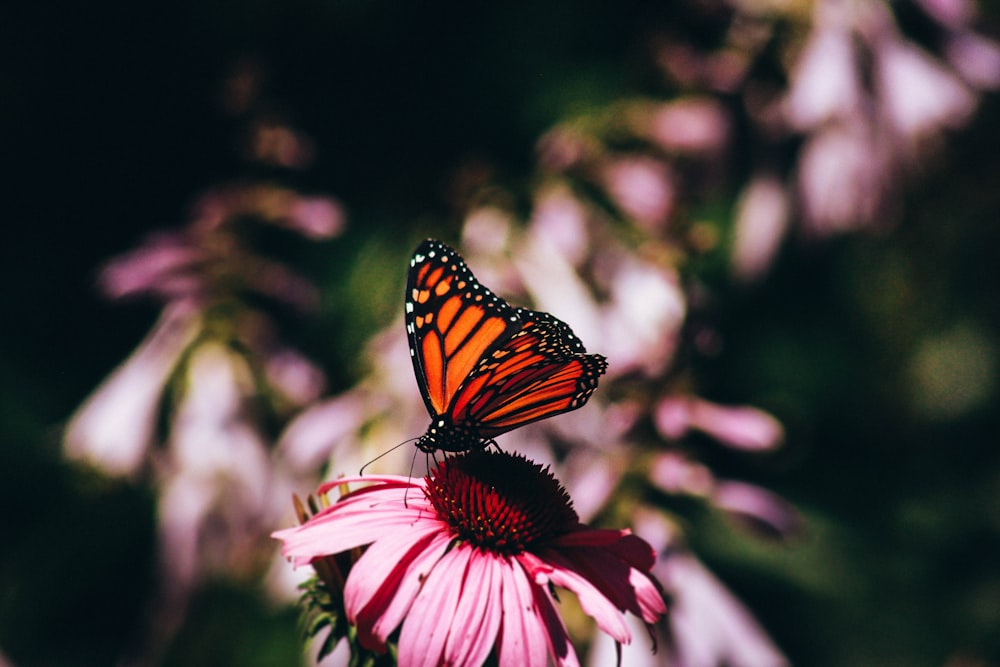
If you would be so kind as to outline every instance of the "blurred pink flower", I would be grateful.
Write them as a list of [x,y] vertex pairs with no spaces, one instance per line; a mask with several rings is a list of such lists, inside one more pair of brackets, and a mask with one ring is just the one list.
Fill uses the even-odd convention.
[[759,409],[745,406],[733,407],[722,406],[694,397],[666,397],[657,404],[654,415],[655,426],[664,437],[674,440],[679,439],[691,429],[699,430],[713,437],[721,443],[734,448],[749,450],[769,450],[779,445],[785,436],[782,426],[773,416]]
[[976,15],[975,3],[970,0],[916,0],[917,4],[921,6],[927,14],[943,25],[955,29],[966,27]]
[[679,343],[681,328],[687,313],[687,301],[676,272],[672,267],[650,262],[625,253],[617,257],[606,287],[611,297],[603,309],[600,349],[609,361],[609,376],[619,376],[638,371],[654,378],[664,372],[672,361]]
[[802,150],[798,166],[798,189],[802,216],[809,232],[820,237],[857,228],[876,221],[885,224],[887,216],[882,214],[887,204],[886,198],[894,186],[892,179],[896,177],[888,143],[871,128],[857,123],[843,123],[827,127],[810,137]]
[[785,102],[785,114],[791,126],[799,131],[812,129],[831,119],[853,117],[861,107],[862,97],[852,35],[841,18],[837,18],[816,24],[799,57],[792,73],[791,84]]
[[545,664],[547,654],[558,666],[579,664],[549,588],[554,585],[575,592],[584,611],[618,643],[629,644],[633,636],[625,621],[627,611],[641,618],[649,631],[667,610],[659,588],[647,573],[656,559],[650,546],[625,530],[595,530],[579,523],[568,496],[550,473],[522,457],[484,451],[448,457],[423,481],[394,475],[346,478],[321,486],[320,495],[341,484],[372,483],[344,496],[303,525],[273,534],[284,542],[283,553],[299,566],[321,557],[368,545],[367,551],[350,570],[343,594],[348,621],[357,627],[361,646],[380,651],[399,625],[398,662],[404,665],[480,665],[495,648],[499,665]]
[[649,479],[656,486],[670,494],[681,494],[707,498],[713,491],[715,484],[715,477],[706,465],[691,460],[680,452],[674,451],[670,451],[657,455],[649,469]]
[[268,446],[247,409],[256,387],[247,360],[229,348],[213,341],[196,345],[185,364],[180,384],[184,389],[172,418],[166,447],[151,460],[157,493],[158,573],[157,605],[151,611],[147,655],[155,653],[181,625],[191,595],[208,577],[221,575],[231,580],[251,580],[259,575],[258,567],[272,555],[266,531],[281,519],[283,500],[291,494],[292,480],[282,477],[282,469],[273,463]]
[[565,171],[592,157],[601,148],[592,136],[564,127],[558,127],[551,130],[541,137],[537,144],[537,151],[540,165],[544,168],[555,171]]
[[[278,451],[282,459],[294,469],[303,471],[320,468],[335,450],[346,449],[337,445],[362,429],[366,418],[367,396],[362,391],[354,391],[321,401],[310,406],[291,420],[282,433],[278,442]],[[341,458],[337,457],[338,465],[343,465]]]
[[972,33],[962,32],[952,36],[945,44],[945,55],[949,62],[968,84],[983,90],[994,90],[1000,87],[1000,45],[995,41]]
[[536,194],[534,207],[527,232],[531,237],[530,243],[538,244],[559,253],[571,266],[578,267],[586,258],[589,247],[588,219],[590,214],[585,205],[574,196],[569,188],[561,186],[545,188]]
[[326,378],[322,371],[314,364],[293,348],[282,346],[270,351],[265,360],[265,372],[269,385],[279,392],[285,400],[298,408],[318,399],[326,386]]
[[788,662],[746,608],[692,555],[683,551],[669,552],[654,568],[671,597],[670,632],[666,663],[675,667],[716,667],[723,665],[734,667],[787,667]]
[[287,304],[305,312],[315,309],[319,302],[319,291],[309,280],[284,264],[260,258],[248,258],[240,272],[245,286],[262,295],[273,299],[277,302]]
[[519,247],[513,259],[513,264],[525,290],[530,294],[538,309],[555,313],[571,327],[576,335],[589,346],[597,344],[600,328],[600,315],[590,288],[566,256],[560,253],[548,238],[532,233]]
[[178,304],[165,309],[156,325],[130,357],[104,381],[72,416],[66,428],[64,444],[66,454],[71,458],[87,461],[116,475],[135,476],[143,466],[152,444],[164,389],[181,356],[195,338],[200,325],[198,316],[187,306]]
[[[641,406],[625,400],[608,404],[593,399],[587,407],[572,414],[560,415],[547,420],[542,424],[532,424],[509,435],[504,442],[505,447],[526,455],[536,461],[550,466],[557,471],[562,482],[574,500],[574,508],[583,521],[591,519],[613,499],[625,475],[631,452],[626,435],[642,416]],[[563,455],[553,443],[573,443]]]
[[326,239],[340,232],[344,225],[344,214],[340,205],[331,199],[323,197],[303,197],[291,190],[268,185],[249,185],[215,189],[204,194],[194,207],[194,218],[183,230],[152,235],[139,247],[108,262],[101,272],[100,283],[104,292],[113,299],[150,295],[167,302],[187,300],[203,308],[214,300],[241,295],[241,291],[252,291],[305,310],[315,306],[319,294],[309,281],[285,265],[258,255],[245,244],[233,224],[236,220],[248,218],[294,231],[312,239]]
[[669,494],[687,495],[704,499],[742,527],[759,536],[774,539],[782,539],[794,536],[801,532],[803,525],[801,517],[790,504],[778,496],[758,486],[744,482],[718,479],[706,465],[692,460],[679,451],[669,451],[657,455],[649,469],[649,480],[653,485]]
[[144,244],[107,263],[100,273],[99,282],[102,291],[110,298],[115,299],[132,297],[149,293],[166,300],[197,299],[203,295],[203,281],[198,276],[208,258],[207,253],[182,233],[159,233],[149,237]]
[[[218,343],[203,343],[196,348],[187,364],[183,393],[173,419],[169,447],[174,471],[210,478],[222,476],[245,481],[247,487],[256,493],[264,490],[267,474],[260,454],[266,451],[263,439],[248,418],[248,400],[255,392],[252,370],[242,355]],[[260,507],[258,502],[246,507]]]
[[301,197],[291,205],[287,219],[288,226],[310,239],[319,240],[331,238],[339,234],[346,225],[346,215],[342,206],[333,199],[326,197]]
[[466,216],[462,231],[462,241],[467,250],[475,254],[494,255],[500,254],[508,242],[515,222],[511,215],[505,211],[495,206],[482,206],[476,208]]
[[687,97],[661,105],[655,112],[650,122],[649,133],[652,141],[667,151],[698,154],[719,152],[725,145],[729,136],[729,120],[721,104],[711,97]]
[[646,157],[629,157],[618,159],[607,164],[603,169],[602,180],[612,200],[624,214],[646,232],[653,232],[665,225],[674,207],[675,189],[672,176],[667,166],[657,159]]
[[783,539],[797,535],[802,531],[804,524],[800,515],[789,503],[775,494],[756,485],[730,480],[721,480],[716,483],[711,495],[711,501],[714,506],[725,512],[734,520],[750,531],[767,538],[778,538]]
[[763,276],[776,257],[789,225],[789,207],[788,196],[783,185],[776,177],[764,175],[755,177],[746,185],[737,202],[735,216],[735,232],[730,259],[733,272],[738,279],[745,281],[755,281]]
[[730,48],[721,48],[705,56],[692,47],[671,39],[657,54],[657,61],[668,77],[685,88],[695,88],[726,93],[736,92],[746,80],[748,70],[752,62],[745,50]]
[[946,129],[958,128],[968,122],[976,105],[976,98],[960,79],[933,57],[910,42],[888,32],[880,37],[880,43],[875,51],[876,65],[875,87],[880,101],[880,108],[890,127],[905,141],[917,142]]
[[197,347],[188,363],[185,390],[173,418],[165,459],[159,469],[163,490],[159,500],[160,526],[160,547],[167,579],[179,588],[194,586],[197,577],[213,572],[233,577],[253,573],[251,554],[268,554],[267,543],[260,539],[267,527],[280,519],[283,500],[290,492],[291,480],[282,479],[272,460],[268,445],[248,412],[248,399],[253,396],[254,386],[250,368],[244,358],[220,344],[208,343]]

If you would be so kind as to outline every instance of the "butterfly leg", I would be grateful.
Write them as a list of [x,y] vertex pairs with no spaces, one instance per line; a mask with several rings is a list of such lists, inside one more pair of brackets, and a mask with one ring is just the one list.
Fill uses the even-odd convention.
[[440,463],[437,457],[437,451],[432,451],[428,452],[425,452],[425,464],[428,474],[432,473],[434,471],[439,467]]

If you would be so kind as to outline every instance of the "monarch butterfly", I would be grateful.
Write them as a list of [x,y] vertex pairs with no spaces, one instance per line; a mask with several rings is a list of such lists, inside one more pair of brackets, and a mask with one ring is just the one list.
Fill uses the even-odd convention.
[[411,359],[421,394],[432,421],[426,432],[415,444],[422,451],[462,452],[485,447],[499,435],[523,425],[581,407],[586,403],[608,365],[603,355],[589,354],[567,324],[547,313],[514,307],[479,283],[457,252],[440,241],[427,239],[416,250],[410,262],[405,299],[405,318]]

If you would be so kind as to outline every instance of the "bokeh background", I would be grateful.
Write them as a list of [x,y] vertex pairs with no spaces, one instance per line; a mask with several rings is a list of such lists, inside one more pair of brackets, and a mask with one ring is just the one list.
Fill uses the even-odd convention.
[[[805,224],[807,204],[792,205],[783,242],[751,280],[731,268],[739,197],[763,165],[793,189],[811,128],[774,125],[763,108],[790,87],[802,49],[829,13],[813,2],[616,2],[593,0],[510,4],[254,0],[241,3],[19,3],[4,8],[0,44],[0,151],[3,155],[2,346],[0,353],[0,652],[12,666],[118,664],[141,643],[157,591],[157,486],[150,474],[115,475],[64,456],[64,433],[72,414],[148,333],[162,307],[155,299],[110,299],[100,290],[101,268],[157,231],[182,229],[204,192],[262,182],[330,202],[339,234],[318,240],[274,230],[250,232],[249,243],[308,278],[318,289],[311,309],[268,308],[284,337],[325,375],[324,395],[338,395],[365,376],[365,342],[399,317],[407,256],[426,235],[459,242],[464,218],[485,191],[524,213],[539,172],[540,139],[557,127],[583,128],[626,150],[632,138],[608,119],[628,99],[665,103],[693,93],[715,102],[728,120],[724,151],[710,160],[674,160],[671,170],[700,170],[697,179],[676,179],[679,202],[664,223],[686,231],[685,282],[694,286],[689,325],[711,332],[711,341],[693,364],[699,395],[720,403],[761,406],[784,424],[784,446],[756,456],[705,446],[698,456],[722,476],[753,480],[789,500],[804,517],[805,531],[785,541],[740,538],[716,513],[680,505],[688,545],[753,613],[793,665],[1000,665],[1000,427],[996,406],[1000,296],[1000,176],[996,53],[961,75],[969,98],[948,108],[892,165],[884,202],[836,228]],[[166,665],[291,665],[303,660],[296,608],[266,593],[261,568],[230,578],[217,572],[200,580],[175,629],[151,660]],[[998,35],[1000,4],[930,1],[876,4],[892,15],[900,33],[949,67],[942,35]],[[705,60],[668,57],[680,43],[699,53],[725,52],[744,64],[729,84],[704,74]],[[866,181],[832,178],[830,198],[849,200]],[[274,439],[292,411],[268,413],[263,433]],[[858,57],[862,70],[879,55],[869,44]],[[905,99],[935,89],[915,78]],[[735,24],[757,37],[732,38]]]

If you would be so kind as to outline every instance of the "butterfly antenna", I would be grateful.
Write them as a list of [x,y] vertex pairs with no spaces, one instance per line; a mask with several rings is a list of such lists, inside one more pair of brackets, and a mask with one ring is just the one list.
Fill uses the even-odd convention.
[[392,452],[408,443],[415,441],[418,438],[411,438],[396,445],[365,463],[361,468],[358,475],[363,475],[366,468],[375,462]]
[[[409,480],[412,480],[413,474],[413,469],[415,465],[415,461],[417,456],[418,449],[414,447],[414,452],[411,461],[408,477]],[[408,509],[407,496],[408,498],[409,484],[404,492],[404,506]]]

